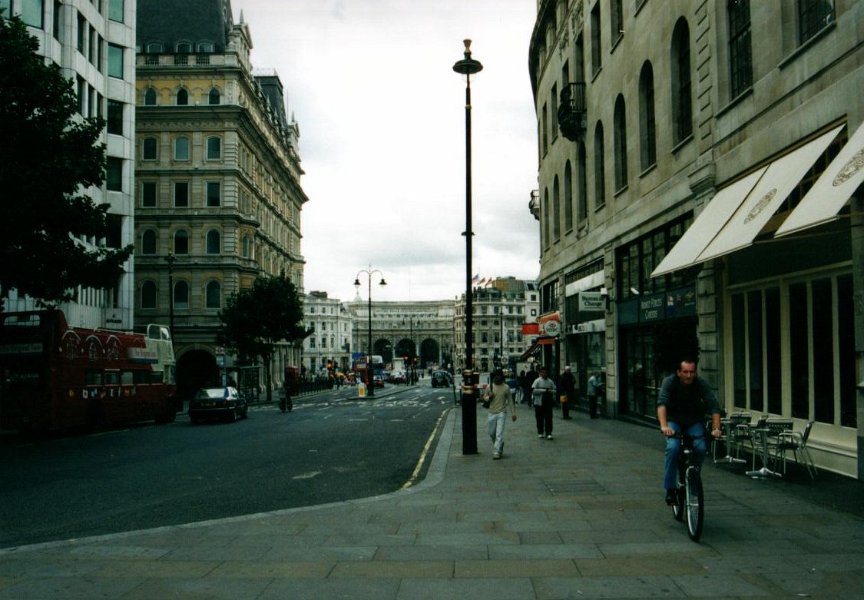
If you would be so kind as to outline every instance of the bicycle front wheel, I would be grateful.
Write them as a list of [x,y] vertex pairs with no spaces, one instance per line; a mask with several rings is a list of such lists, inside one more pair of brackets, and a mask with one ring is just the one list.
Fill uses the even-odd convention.
[[704,504],[703,487],[699,470],[695,468],[691,468],[687,471],[685,483],[687,489],[685,506],[687,527],[689,536],[693,541],[698,542],[702,534],[704,519]]

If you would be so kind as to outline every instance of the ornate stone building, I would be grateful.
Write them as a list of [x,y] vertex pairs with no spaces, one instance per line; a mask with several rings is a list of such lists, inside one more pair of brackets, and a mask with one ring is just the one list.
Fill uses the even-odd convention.
[[[187,389],[213,378],[219,366],[231,361],[216,346],[218,314],[230,295],[250,286],[257,276],[286,274],[302,294],[304,261],[301,251],[301,210],[307,198],[300,185],[299,129],[295,121],[287,117],[282,82],[274,72],[254,72],[250,63],[251,35],[247,23],[234,23],[229,0],[152,0],[139,6],[136,99],[136,213],[135,244],[137,325],[156,320],[172,323],[178,362],[178,384]],[[274,383],[279,384],[284,364],[299,364],[299,348],[282,346],[273,366]]]
[[539,189],[534,207],[541,231],[541,298],[543,315],[559,314],[562,324],[562,361],[583,364],[595,344],[583,342],[587,334],[599,339],[607,381],[606,414],[649,420],[656,419],[656,395],[662,377],[673,370],[683,353],[699,354],[699,371],[716,388],[726,411],[742,410],[791,419],[798,432],[813,421],[809,447],[820,467],[861,478],[864,352],[864,232],[862,228],[862,149],[864,145],[864,44],[860,35],[864,3],[854,0],[759,2],[743,0],[540,0],[529,52],[529,68],[536,106],[539,159]]

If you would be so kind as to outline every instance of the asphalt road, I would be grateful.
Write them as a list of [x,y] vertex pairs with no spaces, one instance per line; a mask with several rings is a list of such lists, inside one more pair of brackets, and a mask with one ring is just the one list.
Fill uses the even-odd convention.
[[0,548],[140,529],[345,500],[391,492],[410,482],[424,449],[443,413],[454,404],[451,389],[432,389],[427,385],[389,389],[372,399],[358,399],[354,387],[298,399],[293,412],[282,414],[275,405],[252,406],[247,421],[190,425],[187,415],[179,415],[176,423],[159,426],[148,424],[90,434],[31,439],[7,435],[0,437]]

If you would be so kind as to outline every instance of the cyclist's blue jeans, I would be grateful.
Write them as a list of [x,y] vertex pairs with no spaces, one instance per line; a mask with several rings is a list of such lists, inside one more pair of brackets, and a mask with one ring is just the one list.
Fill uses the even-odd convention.
[[[666,438],[664,485],[665,490],[671,490],[677,488],[677,473],[678,457],[681,451],[682,439],[672,436]],[[685,434],[693,439],[693,448],[692,461],[694,465],[701,466],[707,451],[704,424],[696,423],[686,429]],[[678,434],[682,428],[676,423],[671,421],[666,424]]]

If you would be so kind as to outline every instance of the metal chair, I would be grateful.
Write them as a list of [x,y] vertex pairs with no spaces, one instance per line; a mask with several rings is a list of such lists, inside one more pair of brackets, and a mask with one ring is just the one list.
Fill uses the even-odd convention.
[[802,463],[799,459],[799,455],[803,459],[803,463],[811,479],[815,478],[817,471],[807,446],[810,433],[813,425],[813,421],[809,421],[802,432],[788,431],[784,431],[779,434],[776,446],[779,459],[783,461],[784,475],[786,471],[786,451],[792,450],[797,465]]

